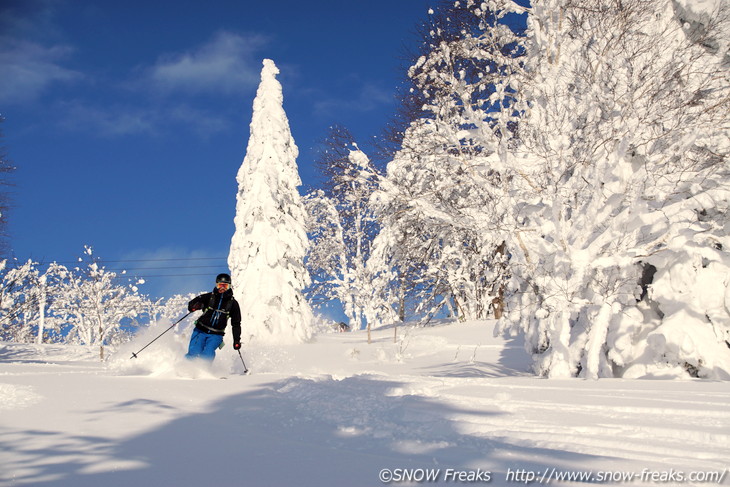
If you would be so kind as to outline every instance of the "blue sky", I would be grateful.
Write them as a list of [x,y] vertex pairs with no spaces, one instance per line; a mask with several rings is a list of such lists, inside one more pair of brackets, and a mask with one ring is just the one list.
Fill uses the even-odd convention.
[[223,271],[234,226],[236,174],[245,154],[253,101],[263,58],[272,58],[281,71],[285,107],[300,154],[298,164],[304,184],[316,184],[312,149],[334,122],[346,125],[361,142],[377,134],[394,110],[394,94],[401,77],[403,46],[418,42],[413,30],[435,1],[426,0],[310,1],[101,1],[5,0],[0,6],[0,106],[5,150],[16,167],[9,232],[15,258],[73,263],[89,244],[108,267],[150,277],[140,291],[156,296],[207,289],[216,273]]

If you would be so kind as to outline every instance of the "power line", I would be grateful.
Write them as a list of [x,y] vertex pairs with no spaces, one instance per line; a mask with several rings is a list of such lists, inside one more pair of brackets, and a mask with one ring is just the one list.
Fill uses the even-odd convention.
[[[215,261],[221,261],[225,264],[219,265],[192,265],[182,264],[175,266],[149,267],[135,267],[124,269],[104,269],[105,271],[118,274],[114,279],[144,278],[142,279],[155,278],[195,277],[210,276],[212,272],[202,273],[190,273],[156,274],[140,275],[136,273],[145,272],[152,270],[176,270],[199,269],[219,269],[222,267],[227,267],[227,257],[191,257],[189,258],[168,258],[146,259],[127,259],[105,260],[100,259],[91,262],[102,266],[108,263],[133,263],[186,262]],[[82,266],[89,265],[88,261],[52,261],[57,264],[78,264]]]
[[[132,263],[136,262],[140,263],[149,262],[170,262],[183,261],[181,262],[190,261],[223,261],[227,262],[227,257],[203,257],[199,258],[171,258],[149,259],[126,259],[112,260],[100,259],[92,261],[99,264],[116,263],[125,263],[127,262]],[[53,263],[62,264],[82,264],[87,263],[87,261],[83,260],[63,261],[53,261]]]
[[116,260],[112,260],[100,259],[100,262],[109,262],[107,263],[115,262],[113,263],[122,262],[153,262],[176,261],[189,261],[212,260],[227,260],[227,257],[210,257],[208,258],[173,258],[151,259],[138,259]]
[[181,277],[204,276],[211,276],[211,273],[198,273],[194,274],[172,274],[150,275],[136,275],[132,276],[128,275],[120,275],[116,276],[117,279],[121,279],[133,277],[137,278],[141,278],[166,277]]
[[137,271],[158,270],[164,270],[169,269],[169,270],[192,269],[201,269],[208,268],[206,269],[220,268],[220,266],[211,265],[205,266],[200,266],[182,265],[175,267],[142,267],[127,269],[105,269],[109,272],[122,272],[124,271],[129,272],[137,270]]

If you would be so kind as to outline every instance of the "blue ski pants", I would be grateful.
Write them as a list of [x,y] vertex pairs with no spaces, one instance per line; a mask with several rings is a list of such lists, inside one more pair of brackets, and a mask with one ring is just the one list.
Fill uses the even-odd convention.
[[215,351],[221,344],[223,340],[223,336],[219,335],[205,333],[196,328],[193,331],[190,341],[188,351],[185,358],[203,358],[212,361],[215,357]]

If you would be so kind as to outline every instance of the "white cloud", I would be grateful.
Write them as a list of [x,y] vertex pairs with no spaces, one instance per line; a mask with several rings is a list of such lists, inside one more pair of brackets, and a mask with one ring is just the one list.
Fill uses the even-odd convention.
[[254,87],[258,84],[261,60],[256,54],[267,42],[266,37],[255,35],[245,36],[223,31],[216,34],[210,41],[191,51],[162,57],[148,72],[147,79],[157,90],[166,92],[179,91],[193,93],[216,92],[230,93]]
[[33,42],[23,41],[16,41],[6,38],[0,38],[0,64],[2,71],[0,78],[0,103],[7,104],[16,104],[23,103],[37,99],[53,84],[59,82],[69,83],[82,79],[82,73],[63,67],[61,62],[68,57],[72,50],[65,46],[56,46],[46,47]]

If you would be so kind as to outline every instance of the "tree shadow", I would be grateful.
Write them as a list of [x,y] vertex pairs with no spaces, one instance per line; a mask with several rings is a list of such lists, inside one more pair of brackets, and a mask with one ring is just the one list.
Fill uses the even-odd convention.
[[[409,385],[372,376],[355,376],[343,380],[290,378],[266,384],[256,390],[235,394],[211,404],[207,411],[179,417],[156,428],[115,442],[108,438],[36,431],[16,432],[0,437],[0,451],[15,450],[15,462],[3,467],[12,473],[14,485],[114,486],[151,485],[198,486],[203,485],[302,486],[377,486],[379,470],[386,468],[430,468],[491,471],[496,485],[504,484],[507,470],[524,469],[539,471],[555,467],[585,466],[607,458],[521,444],[484,433],[464,431],[464,416],[475,424],[510,414],[498,410],[447,404],[427,395],[405,393]],[[115,404],[88,414],[109,415],[109,421],[119,421],[119,408],[158,408],[166,406],[139,399]],[[33,435],[56,435],[53,447],[33,448]]]
[[518,371],[506,365],[480,361],[460,361],[450,363],[438,364],[423,368],[430,376],[438,377],[461,378],[493,378],[523,376],[535,376],[525,371]]
[[[21,343],[0,343],[0,362],[23,364],[28,364],[57,365],[61,366],[70,365],[75,366],[98,367],[100,363],[98,360],[98,349],[94,349],[91,353],[92,348],[77,346],[77,350],[82,350],[76,355],[68,354],[69,345],[60,345],[44,344],[40,345]],[[90,364],[89,357],[93,357]]]
[[35,352],[29,352],[29,345],[23,348],[19,347],[13,347],[5,345],[4,346],[0,345],[0,362],[9,362],[31,364],[45,364],[49,362],[46,360],[38,359],[38,354]]

